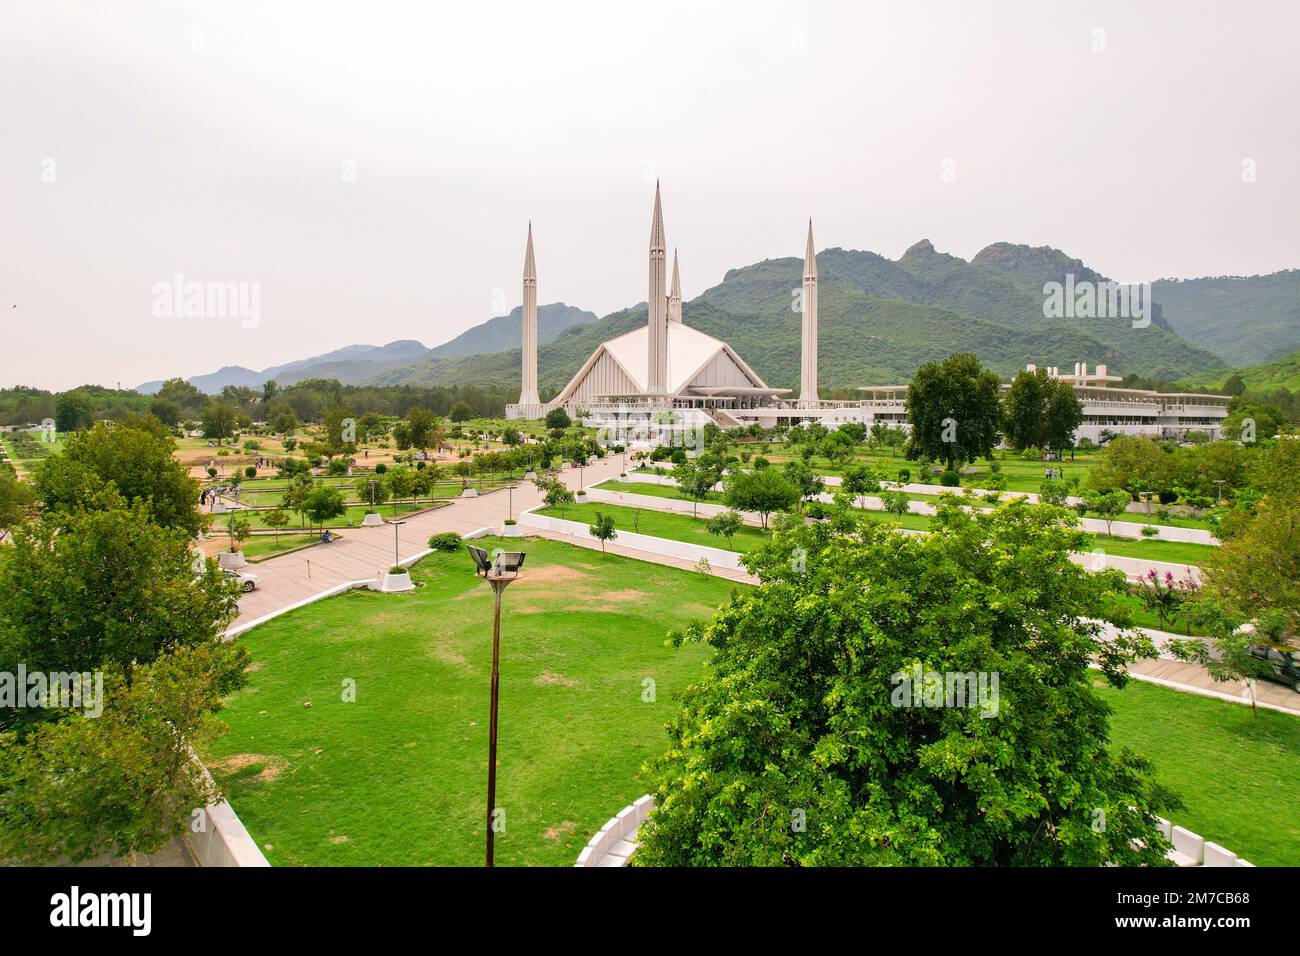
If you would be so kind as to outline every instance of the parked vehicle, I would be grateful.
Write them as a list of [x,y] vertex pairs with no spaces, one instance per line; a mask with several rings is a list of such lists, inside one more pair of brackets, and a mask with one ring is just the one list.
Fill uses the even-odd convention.
[[241,590],[245,593],[254,591],[258,585],[258,577],[252,573],[240,570],[224,569],[224,575],[229,578],[236,580],[239,584]]
[[1253,657],[1269,662],[1272,672],[1261,676],[1289,686],[1300,694],[1300,650],[1287,647],[1280,648],[1261,644],[1250,645],[1249,651]]

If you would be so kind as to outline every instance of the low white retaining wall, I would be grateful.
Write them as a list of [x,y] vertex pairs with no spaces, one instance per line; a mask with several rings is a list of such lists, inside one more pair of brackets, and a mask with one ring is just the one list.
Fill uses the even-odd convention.
[[[640,826],[654,808],[653,796],[647,794],[622,810],[599,830],[583,849],[575,863],[575,867],[625,867],[639,844],[637,837]],[[1170,821],[1157,817],[1162,835],[1173,845],[1166,857],[1180,867],[1205,867],[1218,868],[1255,866],[1234,853],[1180,826],[1173,826]]]
[[[696,563],[702,558],[706,558],[712,567],[742,570],[739,553],[709,546],[699,545],[627,531],[618,530],[614,543],[636,550],[671,557]],[[590,533],[588,524],[570,520],[539,515],[530,510],[522,513],[519,519],[520,525],[554,531],[599,543]]]
[[205,807],[205,827],[203,832],[187,834],[188,843],[199,865],[205,867],[270,867],[269,863],[229,803],[223,802]]
[[653,797],[647,794],[625,808],[607,822],[588,843],[577,859],[575,867],[625,867],[637,846],[637,831],[653,807]]

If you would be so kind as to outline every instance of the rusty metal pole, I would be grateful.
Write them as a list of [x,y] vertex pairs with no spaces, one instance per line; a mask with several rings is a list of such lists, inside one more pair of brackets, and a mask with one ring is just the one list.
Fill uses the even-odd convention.
[[489,574],[488,580],[494,590],[494,621],[491,677],[490,730],[488,772],[486,851],[486,867],[494,867],[494,823],[498,730],[499,686],[499,650],[501,595],[513,578]]

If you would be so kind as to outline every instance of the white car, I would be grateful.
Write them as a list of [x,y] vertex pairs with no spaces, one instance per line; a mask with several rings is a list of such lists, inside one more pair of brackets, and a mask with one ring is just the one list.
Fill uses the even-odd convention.
[[259,580],[257,576],[249,572],[225,569],[224,574],[226,577],[238,581],[241,589],[245,593],[253,591],[257,588]]

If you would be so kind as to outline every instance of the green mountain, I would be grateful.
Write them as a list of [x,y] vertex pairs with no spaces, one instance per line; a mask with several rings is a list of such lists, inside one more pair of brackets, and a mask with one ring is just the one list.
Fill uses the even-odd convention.
[[[1233,371],[1241,376],[1247,388],[1252,392],[1265,393],[1281,388],[1300,391],[1300,350],[1275,361],[1261,365],[1240,368]],[[1222,386],[1232,373],[1227,372],[1203,373],[1185,379],[1183,384],[1218,388]]]
[[1300,349],[1300,270],[1293,269],[1266,275],[1246,277],[1212,277],[1186,280],[1162,279],[1153,283],[1153,297],[1164,309],[1174,330],[1182,337],[1221,356],[1231,365],[1248,367],[1270,362]]
[[[1151,327],[1133,330],[1131,320],[1045,318],[1043,284],[1073,271],[1077,280],[1104,278],[1056,250],[999,243],[985,249],[970,262],[938,251],[922,240],[896,261],[865,251],[829,249],[818,254],[820,381],[828,389],[907,382],[918,365],[963,350],[974,352],[999,373],[1009,376],[1029,362],[1070,367],[1076,361],[1107,364],[1112,372],[1172,378],[1227,368],[1219,357],[1177,336],[1156,308]],[[721,283],[683,305],[684,322],[730,343],[771,386],[792,388],[798,384],[800,324],[792,293],[801,287],[802,260],[785,257],[729,271]],[[521,351],[514,348],[496,353],[428,359],[375,376],[375,384],[462,384],[518,386]],[[645,304],[566,330],[539,350],[539,379],[544,393],[560,389],[599,343],[646,322]]]

